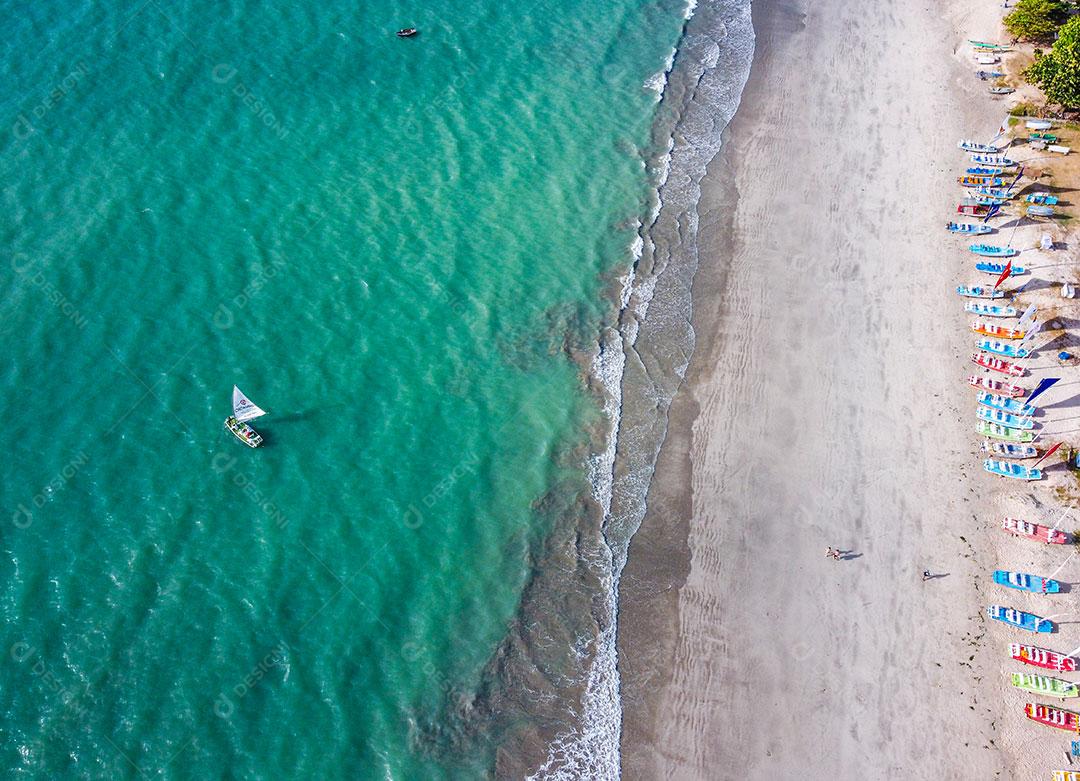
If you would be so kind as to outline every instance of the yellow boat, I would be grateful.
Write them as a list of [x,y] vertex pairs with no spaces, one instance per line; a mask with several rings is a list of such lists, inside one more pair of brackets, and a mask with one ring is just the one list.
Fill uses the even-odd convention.
[[1080,781],[1080,772],[1064,770],[1055,770],[1052,777],[1053,781]]

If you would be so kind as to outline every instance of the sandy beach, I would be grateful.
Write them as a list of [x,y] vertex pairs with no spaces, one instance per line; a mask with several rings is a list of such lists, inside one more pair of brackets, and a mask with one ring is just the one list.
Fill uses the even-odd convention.
[[[685,383],[674,401],[644,524],[632,542],[621,590],[619,641],[624,703],[623,768],[626,778],[1014,778],[995,723],[1002,713],[1002,642],[984,643],[985,576],[996,566],[992,545],[981,540],[998,516],[976,456],[971,392],[962,381],[972,339],[953,287],[973,277],[961,267],[958,243],[941,228],[956,204],[957,138],[993,135],[1007,107],[975,80],[960,41],[980,34],[996,41],[999,10],[990,3],[929,4],[890,0],[873,5],[772,0],[753,6],[757,45],[751,80],[703,188],[701,268],[693,285],[697,347]],[[841,562],[824,557],[826,545],[846,551]],[[941,577],[922,582],[925,568]]]

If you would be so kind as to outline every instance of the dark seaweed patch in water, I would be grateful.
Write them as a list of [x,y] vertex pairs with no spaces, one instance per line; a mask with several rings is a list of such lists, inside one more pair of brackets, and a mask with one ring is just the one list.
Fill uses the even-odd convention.
[[597,314],[595,306],[584,303],[565,302],[550,307],[542,315],[537,323],[525,333],[499,343],[500,353],[508,364],[524,371],[532,370],[552,356],[562,352],[572,357],[595,354],[597,340]]
[[[522,777],[542,762],[552,740],[574,725],[573,714],[579,712],[584,681],[592,660],[589,640],[597,634],[602,615],[597,596],[603,587],[601,576],[607,566],[600,535],[601,514],[584,481],[579,478],[560,481],[534,505],[534,512],[554,520],[550,534],[530,540],[531,577],[522,594],[521,606],[502,643],[486,667],[476,693],[450,686],[439,711],[421,716],[413,736],[414,748],[450,766],[463,765],[477,752],[497,746],[496,777]],[[565,450],[558,458],[579,458],[574,448]]]

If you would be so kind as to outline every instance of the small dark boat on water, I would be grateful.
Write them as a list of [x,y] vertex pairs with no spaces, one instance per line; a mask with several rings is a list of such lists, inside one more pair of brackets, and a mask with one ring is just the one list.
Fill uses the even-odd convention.
[[415,36],[419,31],[415,28],[410,28],[412,27],[399,30],[396,34],[399,38],[406,38]]

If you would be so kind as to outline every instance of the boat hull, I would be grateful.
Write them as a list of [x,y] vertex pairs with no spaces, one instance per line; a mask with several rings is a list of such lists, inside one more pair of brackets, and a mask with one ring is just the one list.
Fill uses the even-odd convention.
[[263,444],[263,437],[251,427],[245,423],[238,421],[235,417],[229,416],[224,423],[224,427],[231,432],[243,443],[252,448],[257,448]]
[[1048,544],[1065,545],[1069,539],[1065,533],[1039,524],[1028,522],[1022,519],[1005,517],[1002,526],[1003,530],[1015,536],[1022,537]]
[[1072,712],[1033,703],[1025,704],[1025,714],[1029,719],[1050,727],[1072,732],[1080,732],[1080,715]]
[[1060,583],[1055,580],[1044,578],[1026,573],[1012,572],[1005,570],[996,570],[993,575],[994,583],[1005,587],[1037,594],[1051,594],[1060,592]]
[[987,617],[1015,628],[1034,633],[1050,633],[1054,631],[1055,625],[1048,619],[1029,613],[998,605],[991,605],[986,608]]
[[1012,643],[1009,649],[1011,658],[1022,663],[1043,669],[1053,670],[1061,672],[1073,672],[1077,670],[1077,662],[1074,658],[1031,645]]

